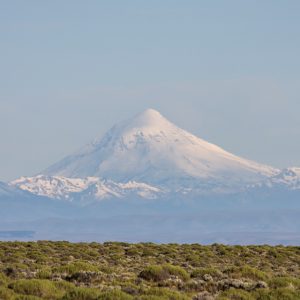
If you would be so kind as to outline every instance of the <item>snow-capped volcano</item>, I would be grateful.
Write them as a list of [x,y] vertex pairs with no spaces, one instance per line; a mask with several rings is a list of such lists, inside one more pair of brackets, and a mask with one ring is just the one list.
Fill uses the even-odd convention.
[[117,124],[101,138],[96,139],[76,153],[69,156],[45,170],[42,174],[68,177],[73,178],[99,177],[120,182],[134,181],[157,185],[187,186],[192,188],[196,185],[222,186],[231,188],[250,183],[255,183],[267,177],[276,175],[279,170],[238,157],[179,128],[166,119],[158,112],[152,109],[148,109],[130,120]]
[[[13,181],[9,184],[0,184],[0,226],[15,224],[16,228],[29,228],[37,232],[36,239],[76,239],[81,241],[92,240],[114,240],[174,242],[179,237],[181,242],[224,242],[224,236],[228,231],[234,239],[230,243],[244,243],[267,242],[272,234],[271,243],[282,244],[299,241],[300,224],[298,219],[300,208],[300,168],[292,168],[280,170],[238,157],[179,128],[170,122],[158,112],[150,109],[127,121],[117,124],[103,136],[34,177],[23,177]],[[206,240],[205,233],[213,233],[211,240]],[[18,223],[23,219],[26,223]],[[236,239],[237,231],[240,237]]]

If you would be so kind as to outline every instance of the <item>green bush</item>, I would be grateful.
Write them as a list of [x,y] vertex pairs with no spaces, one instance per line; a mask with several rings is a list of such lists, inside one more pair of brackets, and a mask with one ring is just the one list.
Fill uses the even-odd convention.
[[217,300],[256,300],[256,298],[249,293],[243,290],[235,289],[230,289],[226,291],[221,293],[217,298]]
[[226,273],[232,277],[235,278],[245,278],[255,280],[260,280],[264,281],[268,280],[269,276],[268,274],[264,272],[250,266],[246,265],[245,265],[241,267],[236,267],[226,270]]
[[84,288],[74,288],[68,292],[63,296],[62,300],[95,300],[99,299],[99,295],[100,293],[96,289]]
[[79,272],[89,271],[92,272],[99,272],[99,268],[96,266],[89,263],[85,262],[78,261],[73,263],[63,265],[54,269],[54,272],[61,273],[66,273],[69,275],[73,275]]
[[8,300],[12,299],[14,294],[13,291],[4,287],[0,287],[0,299],[3,300]]
[[164,296],[147,295],[141,295],[143,296],[138,297],[138,300],[169,300],[169,298]]
[[139,275],[140,278],[150,281],[154,281],[157,282],[165,280],[170,277],[169,276],[169,275],[165,269],[161,266],[153,265],[154,266],[149,266],[144,269]]
[[8,281],[7,275],[6,277],[3,273],[0,273],[0,287],[4,285],[6,285],[6,284]]
[[176,276],[180,278],[185,281],[189,279],[190,276],[189,275],[184,269],[178,266],[175,266],[168,264],[162,266],[168,273],[170,275]]
[[39,279],[51,279],[52,273],[52,272],[51,268],[47,267],[45,267],[39,270],[38,271],[36,277]]
[[132,300],[133,298],[132,296],[125,293],[119,290],[114,290],[112,291],[108,291],[100,294],[100,296],[96,299],[99,300]]
[[22,294],[25,295],[31,295],[39,297],[46,299],[52,299],[57,297],[58,291],[52,281],[44,280],[33,279],[31,280],[25,279],[21,280],[18,280],[9,284],[9,288],[10,288],[16,293]]
[[213,277],[214,278],[220,278],[222,276],[222,272],[220,272],[220,270],[213,268],[199,268],[192,271],[191,276],[193,278],[203,278],[204,275],[207,274]]
[[291,288],[300,289],[300,279],[288,277],[276,277],[269,280],[269,286],[274,289],[281,288]]
[[42,298],[30,295],[18,295],[12,298],[15,300],[41,300]]
[[157,299],[166,300],[164,299],[171,300],[190,300],[190,297],[188,297],[185,295],[180,294],[179,292],[173,291],[169,289],[163,288],[150,288],[149,290],[145,291],[145,296],[159,297],[161,297]]
[[65,281],[57,281],[55,282],[54,283],[55,287],[59,290],[61,291],[68,292],[74,289],[75,287],[76,286],[72,283]]
[[146,267],[139,275],[139,277],[149,281],[159,282],[168,279],[171,275],[176,276],[183,280],[187,280],[189,278],[189,274],[182,268],[178,266],[168,265],[170,264],[166,264],[161,266],[155,265]]
[[300,298],[300,293],[299,291],[295,291],[287,288],[278,288],[280,289],[272,290],[259,290],[254,293],[254,295],[255,299],[260,300],[299,300]]
[[266,280],[270,277],[266,273],[257,269],[246,265],[241,268],[240,269],[241,276],[244,278],[247,278],[255,280]]

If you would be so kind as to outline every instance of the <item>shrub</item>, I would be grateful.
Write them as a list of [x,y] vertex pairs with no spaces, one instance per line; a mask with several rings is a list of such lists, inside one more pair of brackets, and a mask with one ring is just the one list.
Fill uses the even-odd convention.
[[130,248],[126,250],[126,255],[131,256],[136,256],[140,255],[140,253],[139,249],[135,248]]
[[149,281],[153,281],[157,282],[162,281],[168,279],[171,275],[176,276],[182,279],[182,280],[186,280],[189,278],[189,274],[182,268],[180,267],[167,264],[160,266],[155,265],[146,267],[139,275],[142,278]]
[[7,276],[6,276],[2,273],[0,273],[0,286],[6,285],[6,284],[8,280]]
[[267,280],[269,276],[268,275],[268,274],[255,268],[251,267],[246,265],[247,266],[243,266],[240,270],[242,277],[243,277],[255,280]]
[[167,264],[168,265],[163,265],[163,269],[165,269],[168,273],[168,274],[176,276],[180,278],[185,281],[189,279],[190,276],[189,275],[184,269],[178,266],[175,266]]
[[246,278],[254,280],[259,280],[266,281],[269,277],[270,276],[266,273],[250,266],[246,265],[244,265],[244,266],[236,268],[236,267],[226,270],[226,274],[227,272],[231,277],[236,278]]
[[52,282],[47,280],[43,280],[33,279],[31,280],[25,279],[21,280],[18,280],[10,284],[9,283],[9,288],[13,289],[15,293],[17,293],[25,295],[31,295],[41,297],[45,299],[52,299],[56,297],[58,292],[56,288]]
[[139,297],[138,300],[170,300],[168,299],[170,298],[161,296],[149,295],[143,295]]
[[18,295],[13,298],[15,300],[41,300],[42,298],[30,295]]
[[62,299],[63,300],[97,300],[99,296],[99,291],[98,291],[94,289],[86,288],[75,288],[66,293]]
[[37,272],[36,278],[37,277],[39,279],[51,279],[52,273],[51,269],[49,267],[45,267],[41,269]]
[[290,289],[284,288],[279,288],[281,289],[271,290],[259,290],[254,293],[255,299],[260,300],[296,300],[300,299],[300,292],[298,291],[294,291]]
[[289,277],[274,277],[276,278],[272,278],[269,282],[269,286],[274,289],[281,288],[293,288],[300,289],[300,279],[293,278]]
[[96,299],[99,300],[132,300],[133,298],[132,296],[125,293],[119,290],[114,290],[112,291],[108,291],[100,294],[100,296]]
[[55,282],[54,283],[55,287],[59,290],[61,291],[68,292],[74,289],[75,287],[76,286],[72,283],[65,281],[57,281]]
[[9,300],[13,298],[13,293],[14,295],[13,291],[10,290],[4,287],[0,287],[0,299],[3,300]]
[[191,277],[194,278],[203,278],[204,275],[207,274],[213,277],[214,278],[219,278],[223,275],[222,274],[218,269],[212,268],[198,268],[200,269],[196,269],[191,273]]
[[[154,298],[156,300],[156,299],[167,300],[190,300],[190,298],[175,291],[170,290],[165,288],[150,288],[149,290],[145,291],[145,296],[160,297],[158,298]],[[145,298],[146,300],[150,299],[152,300],[153,298]]]
[[221,293],[217,298],[217,300],[255,300],[256,298],[249,293],[245,291],[237,289],[231,289]]
[[63,265],[54,269],[54,272],[62,273],[66,273],[69,275],[73,275],[79,272],[87,271],[94,272],[98,272],[99,270],[100,269],[96,266],[86,262],[77,261],[79,262],[70,263],[70,264]]
[[158,282],[164,280],[166,280],[169,276],[169,275],[165,269],[161,266],[157,266],[155,265],[153,266],[149,266],[144,269],[139,275],[141,278],[149,281],[153,281]]

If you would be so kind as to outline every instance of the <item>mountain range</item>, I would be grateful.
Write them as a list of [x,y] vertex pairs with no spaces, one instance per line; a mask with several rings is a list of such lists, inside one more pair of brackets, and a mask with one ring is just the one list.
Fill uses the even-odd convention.
[[[0,228],[13,229],[23,228],[36,231],[38,238],[89,240],[119,239],[132,241],[149,240],[166,242],[179,241],[187,242],[192,241],[212,242],[221,240],[230,243],[237,241],[241,243],[258,242],[266,235],[271,242],[294,243],[300,242],[300,223],[297,219],[297,214],[300,210],[300,168],[287,168],[282,170],[239,157],[201,139],[171,123],[158,112],[151,108],[128,120],[117,124],[104,135],[36,175],[31,177],[22,177],[8,183],[0,183],[0,206],[3,216]],[[75,220],[80,225],[77,230],[73,229]],[[23,211],[16,213],[17,207],[23,207]],[[135,233],[138,228],[140,234]]]

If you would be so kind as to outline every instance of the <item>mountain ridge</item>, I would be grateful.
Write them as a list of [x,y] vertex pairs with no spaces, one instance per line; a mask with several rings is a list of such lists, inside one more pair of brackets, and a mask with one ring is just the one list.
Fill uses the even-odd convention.
[[144,183],[140,183],[132,181],[125,183],[117,183],[110,180],[103,180],[97,177],[77,178],[69,178],[58,176],[50,176],[40,175],[33,177],[22,177],[10,183],[13,186],[39,196],[44,196],[53,199],[57,199],[69,201],[81,202],[84,200],[83,204],[89,204],[91,199],[97,201],[114,198],[139,197],[146,199],[156,199],[159,193],[163,193],[164,192],[157,187],[151,186]]

